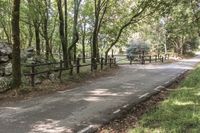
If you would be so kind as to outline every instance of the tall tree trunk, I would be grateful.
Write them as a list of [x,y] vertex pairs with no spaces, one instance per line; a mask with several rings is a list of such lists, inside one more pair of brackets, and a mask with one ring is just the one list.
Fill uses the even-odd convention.
[[12,20],[12,31],[13,43],[13,47],[12,64],[12,70],[13,70],[12,74],[13,82],[13,86],[14,88],[18,88],[21,84],[21,66],[20,49],[20,31],[19,26],[20,10],[20,0],[14,0],[13,3]]
[[[37,15],[35,14],[36,16],[31,17],[29,13],[28,17],[29,19],[29,26],[31,37],[31,41],[30,39],[29,45],[30,47],[32,40],[32,38],[35,34],[35,41],[36,55],[40,55],[41,48],[40,47],[40,31],[39,27],[40,29],[40,24],[38,20],[39,16],[38,13]],[[33,4],[35,7],[34,1],[30,0],[27,0],[29,8],[29,12],[37,13],[35,12],[37,11],[33,10]],[[31,22],[33,23],[34,33],[32,31],[31,27],[31,25],[32,27]],[[31,20],[33,21],[30,21]]]
[[95,25],[93,33],[92,44],[93,48],[91,49],[93,50],[92,52],[93,54],[92,53],[92,58],[97,58],[97,47],[98,39],[98,35],[97,30],[98,20],[97,19],[99,18],[96,18],[95,21]]
[[[76,45],[79,39],[79,35],[77,25],[78,27],[78,18],[79,8],[81,0],[74,0],[74,19],[73,24],[74,22],[73,27],[73,32],[72,39],[72,43],[68,50],[69,58],[70,65],[71,65],[72,57],[72,51],[75,46],[76,48]],[[73,59],[76,60],[76,59],[77,58]],[[74,54],[76,54],[75,52]]]
[[[47,36],[45,34],[45,46],[46,53],[45,53],[47,61],[48,59],[49,61],[50,49],[49,40]],[[49,33],[47,32],[44,33],[47,34]]]
[[59,28],[60,38],[62,46],[63,54],[63,58],[65,67],[69,67],[67,66],[68,64],[67,65],[68,59],[67,61],[68,57],[68,56],[66,52],[67,52],[66,42],[64,41],[66,41],[65,36],[66,38],[65,34],[64,23],[63,13],[62,8],[62,1],[61,0],[57,0],[57,4],[59,15],[59,20],[60,24]]
[[31,47],[32,45],[33,35],[32,28],[31,17],[30,19],[28,15],[29,21],[28,19],[29,22],[28,27],[29,35],[28,46]]
[[85,57],[85,44],[86,30],[86,23],[84,23],[82,31],[82,60],[84,64],[86,62]]
[[73,49],[73,61],[75,65],[77,58],[77,46],[75,45]]
[[123,31],[129,26],[134,23],[136,23],[140,20],[134,20],[141,15],[146,9],[148,7],[148,3],[146,3],[142,9],[143,10],[140,10],[134,14],[133,14],[131,18],[121,26],[118,32],[116,37],[113,42],[112,42],[107,50],[106,49],[105,56],[105,64],[107,64],[108,54],[110,50],[111,50],[114,45],[116,45],[120,38]]
[[44,32],[45,46],[46,53],[45,53],[47,61],[48,59],[49,61],[50,51],[50,47],[48,33],[48,21],[49,15],[48,8],[48,4],[47,0],[43,0],[45,1],[45,13],[44,18],[45,16],[44,21],[44,27],[43,31],[44,29],[43,33]]
[[40,33],[39,27],[39,25],[36,19],[34,22],[34,25],[35,34],[36,48],[36,54],[39,55],[40,55],[41,48],[40,47],[40,34],[39,31]]
[[[98,60],[99,60],[100,55],[99,51],[98,42],[98,37],[102,24],[102,22],[106,13],[108,6],[109,0],[95,0],[94,5],[95,3],[95,10],[94,8],[95,12],[94,10],[95,19],[94,26],[93,34],[92,47],[93,45],[92,52],[92,58]],[[93,62],[93,66],[95,70],[97,69],[97,65],[95,61]]]
[[66,47],[66,51],[67,59],[66,65],[68,68],[69,64],[69,60],[68,47],[68,15],[67,2],[69,1],[65,0],[64,1],[64,10],[65,14],[64,12],[65,16],[64,14],[65,18],[65,21],[64,19],[65,23],[64,26],[65,24],[65,41],[66,45],[65,43]]

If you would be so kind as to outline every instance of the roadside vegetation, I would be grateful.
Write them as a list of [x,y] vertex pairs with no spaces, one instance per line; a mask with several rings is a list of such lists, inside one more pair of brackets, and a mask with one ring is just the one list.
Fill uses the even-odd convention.
[[151,110],[142,117],[139,121],[134,129],[129,129],[129,133],[150,133],[148,132],[155,133],[198,133],[200,130],[200,79],[199,74],[200,76],[200,65],[199,65],[196,70],[195,70],[182,82],[178,88],[172,92],[171,93],[167,99],[160,103],[160,105]]
[[136,105],[125,114],[119,118],[114,120],[100,129],[99,129],[98,133],[156,133],[199,133],[200,129],[200,76],[199,78],[200,72],[200,65],[198,65],[195,70],[191,71],[184,80],[177,84],[175,84],[169,88],[162,91],[158,94],[153,96],[148,100],[143,102]]
[[[180,1],[174,0],[138,0],[134,1],[128,0],[117,1],[113,0],[12,0],[0,0],[0,87],[0,92],[2,87],[1,82],[9,82],[5,84],[13,88],[19,88],[24,85],[25,74],[24,69],[30,72],[25,66],[32,64],[40,66],[44,63],[59,63],[63,60],[62,68],[68,69],[77,64],[80,58],[82,63],[87,63],[87,59],[90,58],[91,69],[97,70],[97,66],[102,56],[104,59],[104,64],[107,64],[112,54],[118,55],[125,54],[127,47],[129,56],[137,56],[145,51],[144,54],[159,55],[169,54],[177,58],[192,52],[198,48],[200,35],[199,26],[199,0],[184,0]],[[44,70],[49,69],[53,69],[54,65],[49,65],[44,68],[38,68]],[[130,47],[134,51],[130,53]],[[52,71],[50,74],[55,75]]]

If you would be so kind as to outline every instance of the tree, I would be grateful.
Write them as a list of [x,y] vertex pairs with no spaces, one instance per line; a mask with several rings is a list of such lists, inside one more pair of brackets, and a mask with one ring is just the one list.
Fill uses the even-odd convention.
[[28,0],[29,10],[29,14],[30,18],[32,21],[34,29],[35,39],[36,54],[39,56],[41,53],[41,48],[40,44],[41,46],[40,41],[41,43],[40,39],[41,41],[40,36],[40,22],[41,24],[40,19],[40,14],[37,13],[38,9],[39,10],[37,6],[39,3],[37,0],[33,1],[32,0]]
[[72,57],[72,50],[74,47],[74,63],[76,60],[76,45],[79,39],[78,26],[78,19],[79,9],[81,1],[82,0],[74,0],[73,15],[73,24],[72,39],[72,43],[69,47],[68,51],[69,55],[69,61],[71,65]]
[[68,48],[68,8],[67,10],[68,5],[67,7],[68,1],[66,0],[64,0],[64,21],[65,25],[64,23],[65,27],[64,25],[65,29],[65,38],[66,52],[65,50],[66,57],[67,59],[66,58],[67,61],[65,65],[68,67],[69,63],[69,59]]
[[13,2],[12,19],[12,31],[13,47],[13,51],[12,62],[12,66],[13,74],[12,72],[13,80],[13,87],[16,88],[20,86],[21,82],[21,67],[20,50],[20,31],[19,26],[20,10],[20,0],[14,0]]
[[[99,59],[99,55],[98,40],[99,33],[102,26],[102,23],[105,15],[108,8],[109,2],[109,0],[95,0],[94,5],[95,9],[94,7],[94,26],[92,38],[92,58],[95,59]],[[94,69],[96,69],[97,68],[96,61],[93,62]]]
[[59,28],[60,38],[62,46],[63,54],[63,58],[65,66],[66,67],[68,67],[68,59],[67,50],[66,39],[65,30],[64,25],[65,27],[64,22],[65,24],[64,19],[62,8],[62,0],[57,0],[57,4],[59,16],[59,21],[60,25]]
[[11,31],[11,22],[10,17],[11,19],[11,14],[12,10],[10,6],[9,8],[9,5],[12,5],[12,1],[10,1],[0,0],[0,28],[2,28],[3,29],[1,33],[0,34],[1,34],[0,38],[1,40],[5,40],[9,43],[11,43],[12,38]]
[[121,35],[126,28],[132,24],[134,24],[138,22],[142,18],[143,14],[149,6],[147,5],[150,5],[151,2],[149,1],[144,1],[146,2],[142,2],[136,7],[138,8],[134,8],[128,16],[130,16],[130,18],[129,18],[122,24],[117,32],[116,36],[109,46],[110,47],[106,50],[105,55],[105,60],[106,62],[104,63],[108,63],[107,62],[108,53],[114,45],[116,45],[116,44],[119,40],[121,36]]

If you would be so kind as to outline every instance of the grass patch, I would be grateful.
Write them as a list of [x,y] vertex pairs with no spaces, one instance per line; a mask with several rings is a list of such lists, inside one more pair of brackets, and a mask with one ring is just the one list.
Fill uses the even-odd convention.
[[200,64],[180,85],[177,90],[176,90],[172,92],[171,93],[168,98],[161,103],[155,108],[149,111],[148,113],[144,114],[137,124],[135,128],[133,129],[130,128],[128,131],[130,133],[199,133],[200,129]]

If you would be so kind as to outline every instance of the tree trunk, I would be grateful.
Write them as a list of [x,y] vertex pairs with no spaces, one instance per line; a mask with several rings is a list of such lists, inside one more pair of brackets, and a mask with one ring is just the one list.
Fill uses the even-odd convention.
[[[95,0],[94,5],[95,3],[95,10],[94,8],[95,12],[94,11],[95,18],[94,27],[93,34],[92,47],[93,45],[92,50],[92,58],[95,58],[98,62],[99,60],[100,55],[99,51],[98,42],[98,37],[102,24],[102,22],[106,13],[108,6],[109,0],[103,0],[105,1],[99,0]],[[97,68],[97,66],[96,62],[93,62],[94,69],[96,70]]]
[[[95,18],[95,22],[93,34],[92,43],[92,57],[93,59],[97,59],[97,49],[98,43],[97,45],[98,41],[98,33],[97,28],[98,30],[97,26],[98,28],[98,19],[99,19],[97,15]],[[92,62],[94,68],[96,71],[97,67],[96,62]]]
[[39,25],[37,21],[38,20],[34,21],[34,25],[35,35],[35,39],[36,43],[35,41],[36,45],[36,54],[39,55],[40,55],[41,48],[40,47],[40,35],[39,31],[40,33],[39,29]]
[[77,46],[75,45],[73,49],[73,60],[74,64],[76,64],[77,56]]
[[97,58],[97,47],[98,45],[97,46],[98,40],[98,32],[99,30],[97,29],[100,29],[100,25],[99,20],[100,13],[101,7],[100,9],[101,1],[99,0],[97,1],[95,0],[95,18],[94,27],[92,40],[92,44],[93,48],[91,49],[93,50],[92,53],[92,58]]
[[29,21],[28,27],[29,35],[28,46],[31,47],[32,45],[33,35],[32,28],[31,24],[32,26],[32,24],[30,20],[30,17],[28,21]]
[[67,61],[66,64],[67,62],[66,66],[69,66],[69,59],[68,55],[69,57],[68,50],[68,15],[67,4],[67,0],[64,0],[64,5],[65,19],[65,41],[66,45],[65,43],[66,47],[66,53],[67,57],[66,55],[67,59]]
[[[72,43],[68,50],[69,58],[69,62],[71,66],[71,63],[73,54],[75,58],[74,57],[74,62],[76,59],[75,55],[76,53],[75,49],[72,48],[76,47],[76,45],[79,39],[79,35],[77,26],[78,24],[78,18],[79,8],[81,0],[74,0],[74,16],[73,20],[74,18],[73,25],[73,32],[72,39]],[[72,50],[74,50],[74,54],[73,53],[72,55]]]
[[44,18],[43,27],[44,25],[43,30],[45,42],[45,47],[46,53],[45,53],[47,61],[48,60],[49,60],[50,51],[50,47],[48,33],[48,21],[49,15],[48,8],[48,4],[47,0],[43,1],[45,2],[45,9]]
[[82,37],[82,60],[84,64],[86,62],[85,57],[85,38],[86,34],[85,36],[86,32],[86,24],[85,22],[83,26]]
[[60,38],[62,46],[63,55],[64,65],[67,69],[68,65],[67,61],[68,63],[68,56],[66,52],[67,52],[66,42],[64,41],[66,41],[65,36],[66,38],[65,34],[64,23],[63,13],[62,8],[62,1],[61,0],[57,0],[57,4],[59,15],[59,20],[60,24],[59,28]]
[[20,0],[14,0],[13,3],[12,20],[12,33],[13,43],[13,47],[12,64],[12,70],[13,70],[12,74],[13,82],[13,86],[14,88],[18,88],[21,84],[21,66],[20,49],[20,31],[19,26],[20,10]]

